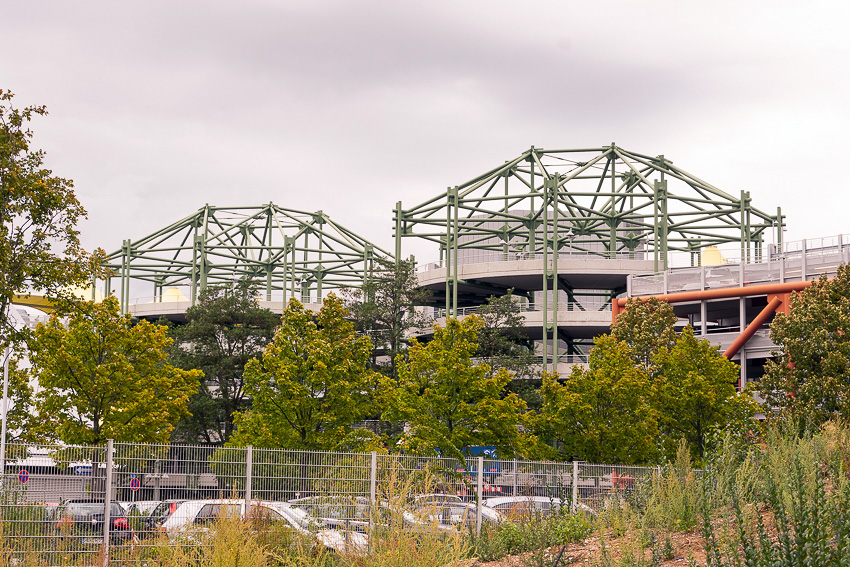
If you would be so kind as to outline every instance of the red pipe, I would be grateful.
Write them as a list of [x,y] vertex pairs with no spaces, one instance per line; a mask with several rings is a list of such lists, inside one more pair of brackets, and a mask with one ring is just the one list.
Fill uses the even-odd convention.
[[774,296],[768,304],[741,333],[726,350],[722,355],[728,359],[730,359],[737,353],[776,310],[782,304],[782,300],[780,296]]

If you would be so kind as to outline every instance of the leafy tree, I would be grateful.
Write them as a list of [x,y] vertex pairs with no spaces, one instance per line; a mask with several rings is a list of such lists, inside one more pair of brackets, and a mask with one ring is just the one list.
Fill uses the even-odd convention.
[[652,403],[653,385],[643,368],[635,365],[633,352],[627,343],[608,335],[595,339],[595,345],[590,351],[588,368],[575,365],[569,378],[562,385],[557,379],[557,375],[545,374],[542,388],[543,404],[538,425],[542,434],[559,445],[559,453],[564,457],[600,463],[635,464],[655,462],[657,458],[658,412]]
[[72,181],[58,177],[44,167],[44,152],[31,147],[33,133],[28,126],[33,117],[47,115],[46,107],[33,105],[18,110],[12,105],[13,93],[0,89],[0,339],[22,339],[9,323],[8,311],[15,295],[37,293],[58,300],[69,298],[69,286],[82,285],[89,281],[104,255],[101,249],[92,256],[82,250],[76,225],[87,213],[75,196]]
[[539,410],[542,400],[539,390],[541,382],[539,378],[537,364],[534,353],[533,342],[529,340],[524,318],[511,289],[501,297],[492,296],[487,299],[487,303],[478,308],[477,313],[483,320],[483,325],[479,333],[477,357],[484,358],[490,368],[491,376],[501,369],[505,369],[512,374],[512,380],[506,388],[515,393],[526,402],[530,410]]
[[479,317],[470,316],[461,321],[449,318],[444,329],[435,325],[433,340],[425,345],[412,338],[408,361],[399,356],[398,364],[399,384],[394,393],[384,418],[390,421],[405,421],[409,429],[399,441],[405,450],[421,453],[429,453],[439,450],[443,455],[463,458],[464,450],[471,446],[484,445],[495,446],[500,457],[505,458],[524,455],[535,448],[536,439],[522,430],[527,418],[525,403],[515,394],[505,392],[512,376],[503,368],[491,376],[489,367],[485,364],[473,365],[472,358],[477,350],[477,338],[484,321]]
[[493,372],[503,368],[512,373],[515,379],[529,378],[532,374],[534,360],[532,344],[528,337],[524,318],[520,310],[520,305],[515,299],[511,289],[504,295],[499,297],[493,296],[489,297],[486,304],[478,308],[477,314],[482,320],[482,326],[479,332],[477,356],[486,359]]
[[680,335],[674,332],[675,317],[670,307],[654,299],[646,302],[632,301],[625,313],[618,318],[611,334],[598,338],[590,354],[588,369],[577,367],[563,385],[550,377],[542,389],[544,401],[540,419],[541,430],[560,443],[565,455],[583,459],[627,464],[650,462],[660,457],[674,459],[681,438],[687,440],[694,459],[701,462],[714,432],[723,428],[731,421],[739,422],[752,418],[758,407],[747,392],[739,394],[735,391],[740,367],[721,355],[709,341],[696,338],[689,326]]
[[350,288],[344,291],[345,303],[356,331],[369,334],[375,346],[371,360],[373,368],[393,378],[398,378],[397,369],[398,355],[407,352],[407,337],[410,332],[426,327],[428,322],[424,314],[416,309],[418,305],[423,305],[430,293],[419,288],[413,262],[399,259],[395,262],[376,259],[376,267],[360,288]]
[[790,314],[777,314],[771,325],[770,332],[771,339],[780,349],[766,365],[764,374],[758,388],[768,407],[778,411],[784,417],[792,418],[802,426],[818,426],[832,417],[850,418],[850,265],[840,265],[835,278],[828,280],[822,277],[805,290],[792,296]]
[[632,359],[652,376],[655,371],[652,360],[654,354],[663,348],[672,348],[676,341],[675,323],[678,319],[669,303],[661,301],[656,298],[638,299],[633,298],[628,301],[623,312],[619,313],[610,333],[614,338],[627,344],[632,353]]
[[692,328],[688,327],[677,338],[672,348],[662,348],[653,355],[652,360],[659,373],[655,390],[660,425],[664,434],[661,439],[663,451],[669,461],[675,458],[680,439],[686,440],[696,463],[701,463],[709,446],[708,441],[711,433],[721,428],[731,420],[744,416],[751,419],[758,408],[749,393],[737,394],[736,386],[740,373],[739,366],[721,355],[715,345],[695,337]]
[[371,344],[368,338],[357,334],[340,300],[332,294],[326,297],[319,313],[314,315],[295,299],[291,300],[284,312],[281,325],[270,344],[266,347],[262,360],[252,359],[245,367],[245,389],[253,399],[252,408],[236,415],[237,432],[231,437],[229,445],[251,444],[264,447],[315,450],[331,450],[364,448],[376,442],[374,435],[362,428],[353,429],[353,425],[370,415],[380,413],[383,397],[389,389],[387,379],[370,368]]
[[166,362],[166,350],[171,342],[164,327],[142,321],[132,326],[129,315],[121,315],[117,299],[111,296],[100,303],[87,302],[78,306],[78,312],[66,325],[54,314],[48,323],[37,326],[30,348],[32,371],[38,379],[41,390],[36,397],[40,433],[69,444],[100,445],[110,438],[120,441],[162,443],[167,441],[174,422],[186,413],[189,396],[196,390],[202,373],[198,370],[188,371],[175,368]]
[[243,279],[233,285],[209,286],[201,292],[198,303],[186,311],[187,324],[171,330],[175,340],[171,350],[175,365],[185,369],[199,368],[205,375],[199,389],[190,399],[189,406],[191,414],[178,423],[173,438],[191,442],[201,441],[208,443],[227,441],[234,431],[234,414],[246,410],[250,404],[245,391],[243,373],[248,361],[261,355],[263,350],[271,341],[280,318],[272,312],[259,306],[255,293],[257,289],[249,279]]

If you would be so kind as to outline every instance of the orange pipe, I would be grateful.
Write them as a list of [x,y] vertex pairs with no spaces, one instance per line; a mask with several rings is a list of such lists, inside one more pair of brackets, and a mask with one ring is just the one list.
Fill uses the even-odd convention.
[[746,343],[764,323],[779,307],[782,303],[781,297],[777,295],[773,297],[766,307],[761,311],[733,342],[722,355],[730,360]]
[[810,281],[770,284],[709,290],[678,292],[668,294],[615,299],[619,307],[624,307],[629,299],[635,299],[646,300],[654,298],[671,303],[709,299],[716,299],[771,294],[780,294],[803,290],[811,285]]

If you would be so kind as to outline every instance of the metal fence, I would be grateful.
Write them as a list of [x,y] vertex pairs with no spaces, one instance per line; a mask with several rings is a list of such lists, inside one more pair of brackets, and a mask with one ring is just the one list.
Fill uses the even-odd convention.
[[[372,520],[374,509],[401,501],[405,509],[449,526],[465,525],[476,531],[486,521],[495,521],[519,501],[534,499],[582,511],[598,510],[612,494],[631,491],[655,469],[644,467],[492,459],[482,456],[466,458],[466,462],[449,458],[404,456],[373,453],[329,453],[271,449],[168,445],[147,445],[109,442],[105,447],[11,445],[2,479],[0,512],[7,555],[37,554],[45,565],[91,564],[98,561],[127,562],[131,548],[134,555],[164,538],[175,538],[183,528],[194,526],[229,507],[244,517],[259,509],[287,521],[297,529],[350,530]],[[306,514],[311,521],[299,520],[298,514]],[[164,524],[162,516],[174,512]]]

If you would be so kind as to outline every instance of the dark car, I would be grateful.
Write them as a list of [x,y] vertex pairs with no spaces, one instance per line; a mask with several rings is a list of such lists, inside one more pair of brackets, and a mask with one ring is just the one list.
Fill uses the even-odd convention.
[[[103,541],[105,509],[103,501],[78,499],[80,500],[69,500],[61,503],[55,512],[56,524],[60,537],[66,537],[81,538],[83,544],[93,544],[100,545]],[[110,542],[116,544],[133,541],[134,535],[125,512],[118,502],[112,501],[110,507]]]

